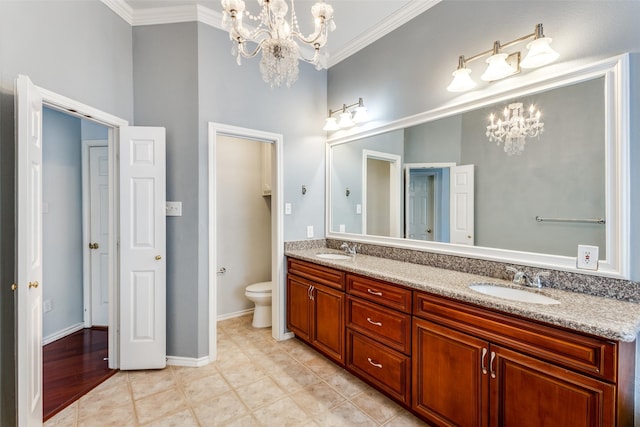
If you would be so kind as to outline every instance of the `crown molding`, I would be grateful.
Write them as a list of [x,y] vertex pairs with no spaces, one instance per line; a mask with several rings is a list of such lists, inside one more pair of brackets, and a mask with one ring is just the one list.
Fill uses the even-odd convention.
[[130,25],[132,25],[133,19],[133,9],[123,0],[101,0],[103,4],[104,4],[108,7]]
[[411,0],[407,5],[389,17],[372,27],[372,30],[363,33],[348,43],[346,47],[334,53],[329,57],[328,64],[329,68],[345,59],[371,44],[404,24],[442,1],[443,0]]
[[135,26],[165,24],[185,22],[198,21],[219,29],[223,29],[222,24],[222,15],[221,13],[201,5],[189,5],[142,9],[133,9],[123,0],[100,0],[107,6],[129,24]]
[[[190,5],[133,10],[124,0],[100,0],[128,23],[133,26],[164,24],[184,22],[198,21],[224,31],[222,24],[222,13],[200,5]],[[354,39],[344,48],[332,54],[329,58],[328,67],[333,66],[364,48],[437,4],[443,0],[411,0],[408,4],[392,15],[379,23],[370,31],[365,32]]]

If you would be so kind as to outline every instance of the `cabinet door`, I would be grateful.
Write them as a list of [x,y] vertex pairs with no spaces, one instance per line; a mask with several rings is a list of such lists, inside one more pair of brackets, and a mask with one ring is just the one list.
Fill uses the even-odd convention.
[[491,426],[543,427],[548,426],[579,427],[615,426],[615,387],[611,385],[504,348],[491,345],[491,355],[494,359],[490,366],[491,376]]
[[432,423],[441,426],[487,426],[489,421],[488,407],[489,377],[487,373],[489,343],[471,336],[424,320],[413,318],[413,371],[412,408]]
[[345,327],[344,317],[345,309],[345,296],[344,292],[320,285],[315,285],[312,291],[313,318],[312,325],[312,343],[317,348],[339,364],[344,365]]
[[287,328],[300,338],[308,342],[310,341],[311,323],[311,312],[310,307],[311,301],[310,297],[311,283],[304,279],[299,278],[295,276],[289,275],[287,279]]

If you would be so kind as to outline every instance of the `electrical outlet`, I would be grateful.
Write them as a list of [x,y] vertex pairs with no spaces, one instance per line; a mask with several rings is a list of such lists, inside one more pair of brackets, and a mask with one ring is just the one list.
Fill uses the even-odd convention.
[[582,245],[578,245],[577,268],[581,269],[596,270],[598,269],[598,265],[599,247],[595,246]]
[[292,211],[292,208],[291,203],[285,203],[285,210],[284,214],[287,215],[291,215]]
[[52,309],[52,300],[50,299],[45,299],[47,300],[43,300],[43,312],[50,312]]
[[166,204],[166,213],[165,211],[166,216],[182,216],[182,202],[176,201],[167,201]]
[[313,238],[314,234],[314,232],[313,225],[309,225],[308,227],[307,225],[307,238]]

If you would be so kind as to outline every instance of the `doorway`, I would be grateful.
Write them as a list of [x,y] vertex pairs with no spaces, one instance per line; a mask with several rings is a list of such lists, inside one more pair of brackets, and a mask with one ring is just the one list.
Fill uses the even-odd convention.
[[271,234],[271,194],[270,190],[272,142],[221,135],[217,139],[216,150],[217,190],[217,258],[218,300],[217,304],[218,320],[234,317],[249,312],[253,309],[253,305],[244,295],[246,286],[253,283],[271,282]]
[[[108,127],[109,187],[109,205],[111,210],[108,221],[110,254],[108,258],[109,292],[109,332],[108,337],[109,369],[151,369],[166,364],[166,339],[164,321],[166,263],[165,259],[165,128],[143,128],[129,127],[126,121],[34,85],[28,76],[20,75],[16,81],[16,192],[16,292],[17,296],[16,343],[17,398],[18,416],[21,425],[40,425],[42,421],[42,360],[43,244],[42,221],[44,204],[42,198],[43,190],[42,161],[43,157],[42,116],[44,106],[79,117],[84,117]],[[132,291],[120,294],[120,285]]]
[[402,210],[401,195],[401,183],[402,179],[401,156],[394,154],[369,150],[363,150],[362,159],[362,181],[363,185],[362,200],[362,234],[392,237],[401,237]]
[[223,185],[218,183],[217,158],[217,146],[220,141],[226,138],[247,140],[253,143],[269,144],[271,156],[271,182],[270,186],[271,212],[271,241],[270,246],[272,293],[272,335],[274,339],[281,340],[291,337],[293,334],[286,332],[284,278],[284,248],[282,204],[282,155],[283,139],[282,135],[257,130],[210,122],[208,134],[209,140],[209,157],[208,161],[209,179],[209,290],[209,361],[215,361],[217,352],[216,344],[217,340],[218,300],[219,295],[218,290],[220,283],[218,269],[225,266],[217,266],[219,249],[216,243],[219,237],[218,224],[218,185]]
[[[108,127],[44,106],[42,118],[42,233],[43,293],[43,416],[45,420],[64,408],[80,391],[89,389],[113,373],[108,367],[108,250],[109,246],[108,221],[109,216],[108,177],[109,170],[107,141]],[[102,282],[102,289],[98,291],[91,289],[92,276]],[[93,147],[93,175],[89,171],[89,145]],[[91,301],[103,303],[100,312],[92,309]],[[96,137],[106,138],[100,141],[87,141]],[[95,208],[102,204],[101,213]],[[95,244],[87,245],[95,239]]]

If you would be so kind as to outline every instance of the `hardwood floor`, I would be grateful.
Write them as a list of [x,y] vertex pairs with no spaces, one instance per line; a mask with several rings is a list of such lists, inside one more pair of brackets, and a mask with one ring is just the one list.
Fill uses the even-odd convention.
[[108,355],[108,333],[106,328],[92,328],[79,331],[43,347],[43,421],[47,420],[86,393],[117,372],[108,368],[108,363],[106,359]]

